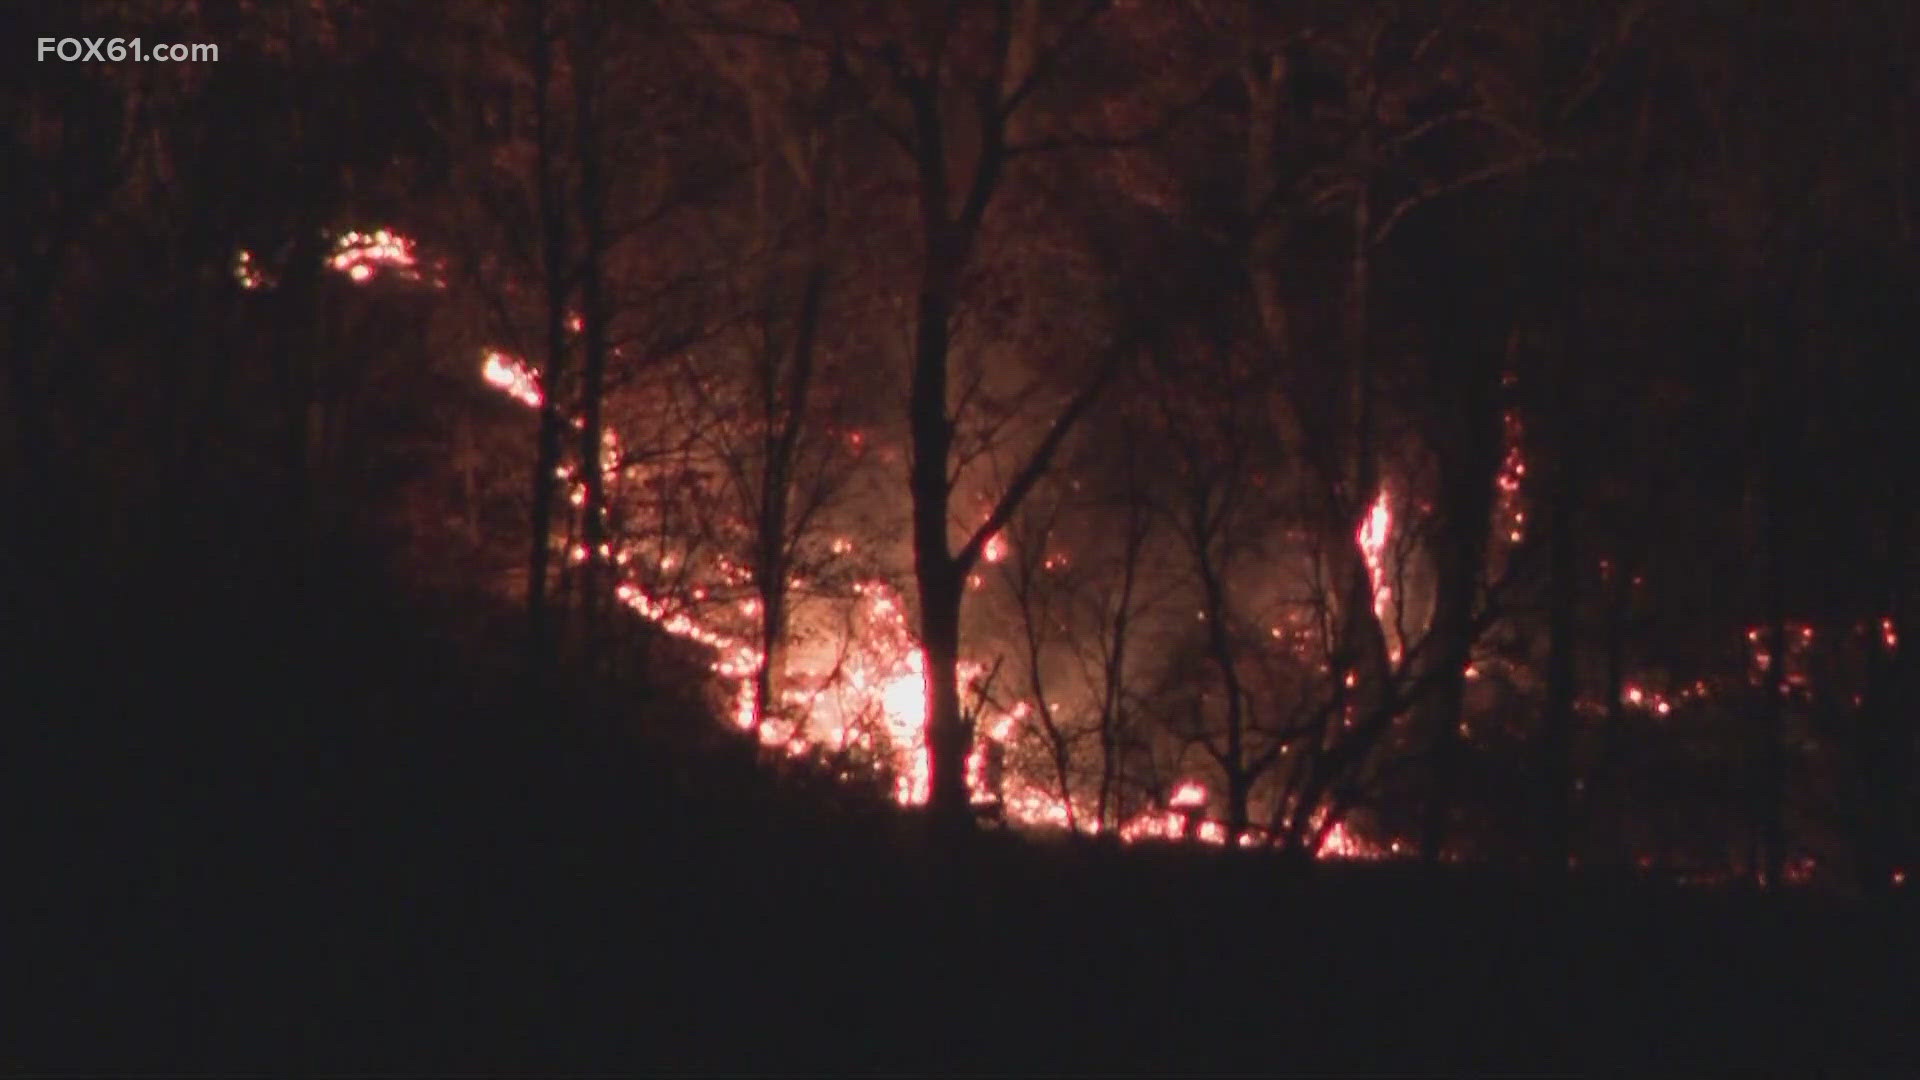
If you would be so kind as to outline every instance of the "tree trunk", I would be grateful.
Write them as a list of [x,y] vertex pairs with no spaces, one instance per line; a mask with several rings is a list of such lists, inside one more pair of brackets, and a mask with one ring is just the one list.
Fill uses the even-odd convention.
[[545,364],[542,373],[542,400],[531,497],[531,540],[527,590],[530,673],[535,688],[546,679],[554,656],[547,584],[565,417],[561,401],[566,362],[567,234],[563,180],[558,175],[551,93],[552,75],[551,41],[545,0],[536,0],[533,8],[535,43],[533,57],[537,184],[542,233],[541,242],[545,297]]
[[1228,842],[1235,845],[1249,826],[1249,800],[1254,777],[1249,766],[1245,737],[1245,697],[1230,636],[1224,585],[1210,553],[1213,527],[1208,523],[1207,505],[1203,502],[1197,509],[1195,524],[1195,553],[1206,605],[1209,653],[1219,673],[1226,698],[1225,726],[1226,746],[1220,762],[1226,783]]
[[1548,514],[1549,571],[1548,592],[1549,650],[1544,714],[1541,824],[1542,830],[1541,858],[1546,871],[1564,873],[1571,853],[1571,746],[1575,721],[1576,669],[1577,552],[1575,526],[1578,474],[1572,444],[1577,437],[1566,427],[1568,418],[1563,415],[1556,422],[1558,447],[1555,479]]
[[925,690],[928,713],[925,735],[929,774],[929,805],[937,828],[946,831],[965,831],[972,822],[964,769],[973,737],[960,706],[957,675],[961,597],[960,578],[951,572],[922,573],[919,577]]
[[1626,659],[1627,608],[1630,596],[1627,586],[1632,577],[1626,566],[1615,563],[1608,571],[1605,653],[1606,670],[1604,686],[1606,721],[1601,774],[1604,778],[1604,803],[1589,815],[1590,827],[1605,829],[1601,839],[1607,856],[1625,858],[1629,801],[1626,771],[1626,741],[1624,695]]
[[1067,735],[1056,722],[1045,683],[1043,627],[1050,617],[1046,610],[1036,611],[1034,591],[1037,587],[1031,553],[1022,551],[1017,554],[1015,592],[1021,615],[1021,629],[1027,667],[1028,686],[1042,730],[1047,740],[1050,761],[1064,810],[1066,827],[1071,836],[1079,832],[1073,798],[1071,745]]
[[1499,418],[1487,387],[1476,387],[1469,396],[1482,399],[1467,410],[1471,430],[1463,434],[1462,445],[1443,454],[1440,467],[1445,501],[1437,531],[1435,599],[1421,681],[1426,690],[1413,723],[1431,739],[1432,771],[1423,827],[1422,852],[1428,859],[1437,859],[1446,841],[1461,753],[1465,676],[1476,635],[1476,604],[1484,569],[1499,459]]
[[[1758,832],[1761,859],[1759,884],[1770,889],[1780,888],[1785,864],[1785,708],[1788,689],[1786,662],[1787,637],[1784,616],[1776,588],[1771,602],[1767,638],[1770,653],[1761,712],[1761,769],[1757,796]],[[1771,575],[1777,580],[1778,570]]]
[[[1791,426],[1793,392],[1788,384],[1790,351],[1775,335],[1767,358],[1769,374],[1764,384],[1763,513],[1764,576],[1762,587],[1769,655],[1759,716],[1760,758],[1756,809],[1760,862],[1758,868],[1765,888],[1779,889],[1785,868],[1786,728],[1789,688],[1787,614],[1786,608],[1788,563],[1786,525],[1789,497],[1788,460],[1797,450],[1797,433]],[[1756,344],[1761,328],[1750,318],[1745,328],[1750,349]]]
[[1474,596],[1478,566],[1463,566],[1467,549],[1461,541],[1459,524],[1451,521],[1441,524],[1440,560],[1430,632],[1434,637],[1426,665],[1430,682],[1414,726],[1428,735],[1430,754],[1427,799],[1423,809],[1421,851],[1428,862],[1439,860],[1449,837],[1457,777],[1461,764],[1465,666],[1470,661]]
[[1110,627],[1111,636],[1103,672],[1104,685],[1100,721],[1101,776],[1095,814],[1096,828],[1103,830],[1118,820],[1114,791],[1120,766],[1119,753],[1125,714],[1124,687],[1126,649],[1137,570],[1144,533],[1137,521],[1130,521],[1122,581]]
[[780,384],[778,355],[769,341],[763,359],[761,387],[765,436],[760,493],[755,581],[761,606],[761,661],[756,672],[753,729],[757,733],[771,708],[777,705],[789,611],[790,525],[794,463],[801,435],[806,423],[814,369],[814,356],[825,270],[816,263],[808,275],[796,320],[793,354],[787,367],[784,394]]
[[583,243],[580,286],[583,339],[579,465],[584,493],[581,533],[586,556],[579,567],[583,640],[586,662],[591,670],[597,652],[598,618],[603,608],[601,570],[605,562],[601,549],[607,540],[607,505],[603,464],[603,396],[608,334],[608,317],[603,290],[607,241],[604,222],[606,196],[599,111],[599,2],[586,4],[574,71],[578,129],[576,133],[580,171],[578,201]]
[[780,675],[784,668],[787,626],[786,593],[784,588],[763,587],[759,590],[762,608],[760,661],[755,672],[753,706],[750,730],[757,736],[766,720],[779,704]]

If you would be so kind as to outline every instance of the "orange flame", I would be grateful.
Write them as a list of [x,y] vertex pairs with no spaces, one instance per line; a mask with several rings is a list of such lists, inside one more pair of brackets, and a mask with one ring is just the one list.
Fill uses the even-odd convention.
[[[887,752],[895,778],[894,798],[904,806],[925,803],[930,791],[930,766],[925,738],[926,692],[924,655],[912,633],[897,592],[881,581],[866,581],[853,587],[862,625],[838,640],[791,650],[782,673],[788,687],[780,698],[792,717],[764,717],[758,734],[762,744],[798,756],[817,748],[835,752],[856,748]],[[763,661],[760,649],[710,625],[696,610],[652,594],[633,580],[615,585],[617,600],[667,633],[713,650],[712,671],[735,684],[730,710],[732,721],[743,730],[754,728],[753,678]],[[1142,812],[1113,830],[1123,841],[1191,839],[1217,845],[1226,843],[1226,827],[1210,820],[1190,824],[1209,799],[1204,784],[1186,780],[1172,792],[1167,809]],[[1065,828],[1070,819],[1087,831],[1101,831],[1090,810],[1075,803],[1069,816],[1067,797],[1009,770],[1001,797],[1006,821],[1022,827]],[[1024,707],[1008,712],[984,708],[979,719],[986,737],[977,743],[966,773],[976,802],[992,799],[984,765],[988,741],[1011,746],[1019,741]],[[525,363],[496,349],[483,354],[483,381],[530,408],[543,401],[537,375]],[[1375,588],[1376,612],[1384,612],[1389,594],[1384,583],[1384,547],[1392,519],[1384,491],[1360,533]],[[1379,852],[1336,826],[1318,855],[1329,858],[1380,858]],[[411,244],[374,234],[372,247],[353,246],[354,259],[411,255]],[[985,546],[982,556],[992,563],[1008,554],[1004,541],[996,535]],[[962,660],[960,675],[963,686],[985,674],[984,664]],[[720,606],[725,612],[753,617],[759,603],[735,601]],[[603,447],[610,470],[618,460],[618,438],[609,430]],[[728,581],[746,573],[722,558],[716,567]],[[661,554],[652,560],[664,572],[680,565],[674,554]],[[850,553],[852,542],[840,537],[830,544],[834,555]],[[345,272],[367,263],[341,260],[343,252],[331,264]],[[632,554],[624,549],[612,555],[616,566],[628,566]],[[1263,838],[1251,833],[1240,837],[1241,846],[1257,846]],[[577,505],[584,495],[576,484],[570,494]],[[562,466],[559,477],[571,480],[572,471]],[[583,560],[584,548],[568,553]]]
[[[536,375],[519,360],[497,350],[488,350],[483,355],[482,376],[488,383],[529,407],[539,408],[544,399]],[[563,468],[562,475],[567,475]]]
[[327,264],[331,269],[346,274],[357,283],[369,281],[377,271],[396,271],[410,278],[418,277],[414,241],[385,228],[370,232],[349,231],[337,237]]
[[[1362,551],[1372,589],[1374,611],[1384,630],[1390,626],[1388,612],[1393,596],[1388,580],[1387,551],[1393,523],[1389,493],[1383,489],[1377,496],[1368,514],[1359,528],[1356,539]],[[1397,663],[1401,650],[1398,641],[1389,641],[1389,657]]]

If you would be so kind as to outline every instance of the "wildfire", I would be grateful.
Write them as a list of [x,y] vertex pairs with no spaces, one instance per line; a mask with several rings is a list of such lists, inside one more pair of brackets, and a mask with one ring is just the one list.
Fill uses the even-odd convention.
[[256,290],[269,287],[272,283],[250,251],[243,249],[237,253],[234,265],[235,278],[243,289]]
[[[924,730],[928,695],[926,662],[896,591],[884,582],[868,581],[853,587],[859,618],[834,641],[797,643],[787,653],[777,710],[757,716],[753,685],[764,658],[757,647],[724,630],[698,608],[657,595],[624,573],[638,564],[669,573],[685,561],[673,555],[601,543],[597,553],[623,571],[612,592],[621,604],[667,633],[711,650],[713,672],[734,684],[730,718],[740,729],[757,730],[763,744],[791,753],[864,751],[895,776],[894,798],[905,806],[927,800],[931,775]],[[1015,772],[1003,775],[1006,750],[1023,736],[1024,705],[1002,712],[983,700],[969,703],[981,731],[966,771],[975,802],[997,803],[1012,826],[1103,830],[1093,811]],[[368,232],[349,231],[334,237],[324,266],[361,285],[388,274],[411,282],[423,279],[414,241],[387,227]],[[1157,838],[1225,844],[1226,826],[1200,817],[1209,799],[1204,785],[1189,780],[1177,786],[1164,809],[1143,811],[1112,830],[1123,841]],[[545,402],[538,372],[523,360],[496,348],[481,353],[482,381],[531,409]],[[1385,550],[1392,523],[1388,497],[1382,491],[1358,534],[1374,589],[1376,614],[1384,617],[1391,594],[1385,582]],[[1379,857],[1380,853],[1338,826],[1329,831],[1318,855],[1333,858]],[[232,266],[237,284],[250,291],[276,284],[251,251],[239,250]],[[602,465],[610,476],[619,476],[621,453],[617,432],[604,432]],[[716,611],[754,619],[762,607],[758,601],[736,599],[716,606]],[[583,505],[584,491],[572,466],[555,467],[575,506]],[[737,587],[752,575],[722,558],[715,560],[721,583]],[[963,660],[957,673],[963,686],[978,686],[987,669],[977,661]],[[982,548],[983,560],[997,564],[1010,553],[1005,538],[995,534]],[[1240,836],[1240,846],[1257,846],[1270,840],[1257,828]],[[829,546],[836,557],[852,553],[853,541],[839,536]],[[843,433],[851,448],[864,450],[867,434],[857,429]],[[584,563],[589,553],[583,545],[571,544],[565,556]],[[1046,570],[1066,568],[1067,556],[1048,555]],[[696,605],[710,596],[704,586],[689,592]],[[569,330],[582,330],[580,316],[570,313]],[[1894,633],[1889,619],[1884,633],[1891,648]]]
[[543,394],[536,375],[521,361],[497,350],[487,350],[483,356],[482,376],[488,383],[529,407],[537,408],[543,403]]
[[987,540],[982,549],[982,558],[989,563],[998,563],[1004,560],[1008,552],[1006,541],[1000,534],[996,533]]
[[[1389,493],[1383,488],[1359,528],[1356,539],[1362,551],[1372,589],[1374,613],[1384,629],[1389,626],[1388,611],[1393,595],[1388,578],[1387,555],[1393,520]],[[1389,658],[1397,663],[1401,654],[1400,642],[1389,640]]]
[[[394,274],[406,280],[417,281],[422,277],[414,240],[384,227],[371,232],[347,231],[332,238],[332,247],[325,259],[324,267],[343,275],[356,284],[366,284],[383,272]],[[236,252],[233,267],[234,278],[244,290],[271,289],[277,282],[251,251],[243,249]],[[435,279],[432,283],[438,288],[445,283]]]
[[[894,775],[893,798],[902,805],[924,804],[930,793],[930,764],[924,731],[928,694],[926,662],[895,589],[881,581],[865,581],[853,587],[857,618],[836,640],[795,642],[782,669],[781,715],[756,716],[753,683],[764,658],[758,648],[725,631],[694,606],[668,600],[629,577],[613,587],[619,602],[667,633],[712,650],[714,673],[734,683],[729,711],[732,722],[745,731],[756,729],[763,744],[789,753],[864,751]],[[1023,710],[996,711],[983,702],[973,702],[980,732],[966,772],[975,803],[998,803],[1008,824],[1024,827],[1102,829],[1088,808],[1069,806],[1063,797],[1011,771],[1003,776],[988,762],[1020,739]],[[1175,788],[1165,809],[1143,811],[1112,830],[1124,841],[1156,839],[1225,844],[1228,832],[1222,823],[1200,819],[1209,797],[1203,784],[1189,780]],[[413,266],[412,243],[384,230],[373,234],[348,234],[329,261],[330,267],[362,281],[381,268],[409,269]],[[486,383],[531,409],[544,401],[537,373],[521,360],[497,349],[482,356],[481,377]],[[1376,613],[1383,615],[1391,594],[1385,583],[1385,550],[1392,514],[1383,491],[1359,532],[1375,592]],[[1381,854],[1337,825],[1328,833],[1318,855],[1329,858],[1372,858]],[[986,673],[984,664],[964,659],[957,674],[963,686],[975,685]],[[716,611],[751,618],[760,608],[757,600],[720,603]],[[1004,539],[996,535],[983,546],[982,558],[997,563],[1009,553]],[[619,462],[619,438],[609,429],[603,445],[604,463],[611,471]],[[634,552],[603,545],[601,554],[623,569],[635,564]],[[663,553],[640,560],[664,573],[682,565],[674,554]],[[731,584],[746,571],[720,559],[720,577]],[[829,544],[834,555],[851,554],[853,541],[841,536]],[[1258,846],[1268,839],[1256,830],[1240,836],[1240,846]],[[585,548],[575,544],[567,553],[576,563],[588,557]],[[580,506],[585,492],[574,482],[568,496]],[[562,465],[556,475],[572,482],[575,470]],[[709,596],[703,587],[688,593],[697,602]],[[864,434],[852,431],[848,440],[859,446]]]
[[1689,701],[1703,700],[1709,697],[1709,688],[1705,680],[1665,691],[1654,690],[1636,683],[1626,683],[1621,688],[1620,703],[1629,707],[1650,712],[1662,717],[1670,716],[1678,706]]
[[349,231],[337,237],[327,263],[329,268],[345,274],[356,283],[367,282],[379,271],[393,271],[410,278],[418,278],[414,241],[385,228],[368,233]]
[[1504,529],[1508,542],[1518,544],[1523,540],[1526,516],[1520,504],[1520,492],[1527,469],[1522,450],[1524,432],[1519,413],[1510,410],[1503,415],[1503,429],[1505,449],[1496,483],[1498,493],[1496,514]]
[[1392,521],[1391,510],[1387,493],[1383,490],[1377,497],[1359,530],[1357,539],[1363,553],[1373,588],[1374,609],[1377,616],[1384,619],[1392,591],[1386,580],[1385,554]]
[[1346,826],[1345,822],[1337,822],[1326,834],[1316,855],[1321,858],[1362,859],[1375,859],[1383,857],[1383,852],[1355,836]]

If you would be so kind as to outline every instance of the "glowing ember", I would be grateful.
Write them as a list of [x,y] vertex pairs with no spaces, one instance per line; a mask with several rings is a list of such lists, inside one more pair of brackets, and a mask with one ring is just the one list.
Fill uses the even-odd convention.
[[418,278],[414,241],[382,227],[370,233],[348,231],[337,238],[327,264],[331,269],[347,274],[354,282],[367,282],[379,271],[394,271],[410,278]]
[[1509,542],[1517,544],[1524,539],[1525,512],[1521,507],[1520,496],[1526,465],[1522,452],[1523,430],[1519,414],[1509,410],[1503,417],[1504,455],[1496,478],[1497,496],[1496,518],[1504,524]]
[[[1635,708],[1643,708],[1663,717],[1672,714],[1675,699],[1667,694],[1647,689],[1635,684],[1629,684],[1623,687],[1621,695],[1622,703]],[[1704,684],[1697,684],[1691,687],[1684,687],[1676,693],[1679,699],[1687,699],[1706,696]]]
[[1185,838],[1187,834],[1187,815],[1172,809],[1156,813],[1143,813],[1122,825],[1117,832],[1120,839],[1129,843],[1144,840],[1176,840]]
[[[790,756],[858,750],[892,774],[894,799],[903,805],[924,804],[930,793],[930,766],[925,738],[927,675],[924,655],[909,626],[906,609],[891,586],[875,580],[853,586],[855,617],[836,640],[796,642],[788,649],[783,671],[782,713],[761,718],[757,737],[767,747]],[[713,651],[712,672],[734,684],[729,714],[741,730],[755,729],[754,677],[763,661],[759,648],[718,627],[721,620],[757,617],[761,602],[714,594],[712,608],[694,607],[651,593],[639,581],[621,580],[613,590],[621,604],[669,634]],[[1067,803],[1065,797],[994,763],[1021,740],[1024,705],[1006,713],[972,701],[981,733],[967,764],[967,780],[975,803],[997,803],[1008,824],[1032,828],[1066,828],[1070,820],[1082,830],[1101,831],[1091,807]],[[1191,780],[1176,786],[1165,809],[1144,811],[1113,830],[1122,841],[1183,840],[1222,845],[1228,840],[1224,824],[1198,818],[1208,801],[1206,786]],[[483,381],[530,408],[543,401],[537,374],[519,359],[493,349],[483,355]],[[1391,515],[1383,492],[1360,535],[1381,611],[1388,600],[1381,570]],[[1324,858],[1374,858],[1381,854],[1336,826],[1317,853]],[[375,234],[372,247],[351,249],[368,257],[410,252],[410,246]],[[687,562],[672,553],[643,553],[641,564],[669,573]],[[751,578],[751,571],[722,559],[715,559],[719,580],[734,585]],[[963,659],[958,674],[963,686],[976,685],[986,674],[985,664]],[[1006,558],[1008,546],[996,535],[981,551],[989,562]],[[634,563],[632,552],[604,546],[600,552],[622,568]],[[1256,829],[1239,837],[1240,846],[1256,847],[1271,840]],[[610,469],[618,456],[618,438],[609,430],[604,443]],[[838,537],[829,547],[836,556],[852,552],[852,541]],[[587,550],[576,543],[566,553],[574,562],[585,561]],[[685,590],[695,603],[710,596],[705,587]],[[570,499],[577,506],[585,499],[579,484],[571,484]],[[557,476],[572,481],[575,471],[562,465]],[[334,266],[351,275],[352,260]]]
[[1385,551],[1391,525],[1391,510],[1386,491],[1382,491],[1376,499],[1358,534],[1357,539],[1366,558],[1369,574],[1374,584],[1377,612],[1384,613],[1384,606],[1390,590],[1385,581]]
[[262,289],[272,284],[249,251],[241,250],[236,255],[234,269],[236,279],[243,289],[252,290]]
[[[488,383],[529,407],[539,407],[544,399],[536,375],[517,359],[496,350],[489,350],[483,355],[482,376]],[[562,477],[569,475],[569,471],[563,468],[559,471]]]
[[[1363,554],[1372,589],[1374,613],[1384,627],[1389,625],[1388,610],[1393,595],[1387,576],[1387,550],[1393,522],[1389,493],[1383,489],[1376,498],[1356,537]],[[1389,657],[1397,663],[1400,653],[1398,642],[1391,642],[1389,646]]]
[[1008,552],[1007,544],[1003,537],[997,533],[986,541],[982,549],[982,557],[989,563],[998,563],[1004,560]]
[[1318,857],[1327,858],[1367,859],[1380,857],[1379,851],[1355,837],[1346,827],[1345,822],[1338,822],[1327,833],[1317,853]]

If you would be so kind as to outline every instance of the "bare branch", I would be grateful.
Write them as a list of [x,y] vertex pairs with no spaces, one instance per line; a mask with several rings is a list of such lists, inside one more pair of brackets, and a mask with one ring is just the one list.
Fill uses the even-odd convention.
[[1492,179],[1526,170],[1549,161],[1572,160],[1572,155],[1566,152],[1545,150],[1526,154],[1492,163],[1443,183],[1425,186],[1418,192],[1399,201],[1384,217],[1372,234],[1369,243],[1374,246],[1382,244],[1404,217],[1427,203]]
[[1003,493],[987,518],[955,555],[954,566],[963,575],[976,563],[987,541],[1005,525],[1027,494],[1045,473],[1063,442],[1119,371],[1133,344],[1129,341],[1113,348],[1096,373],[1075,395],[1056,418],[1026,463]]
[[1068,24],[1047,52],[1038,57],[1012,90],[997,104],[998,122],[1005,123],[1061,61],[1076,43],[1076,38],[1110,6],[1110,0],[1091,0]]

